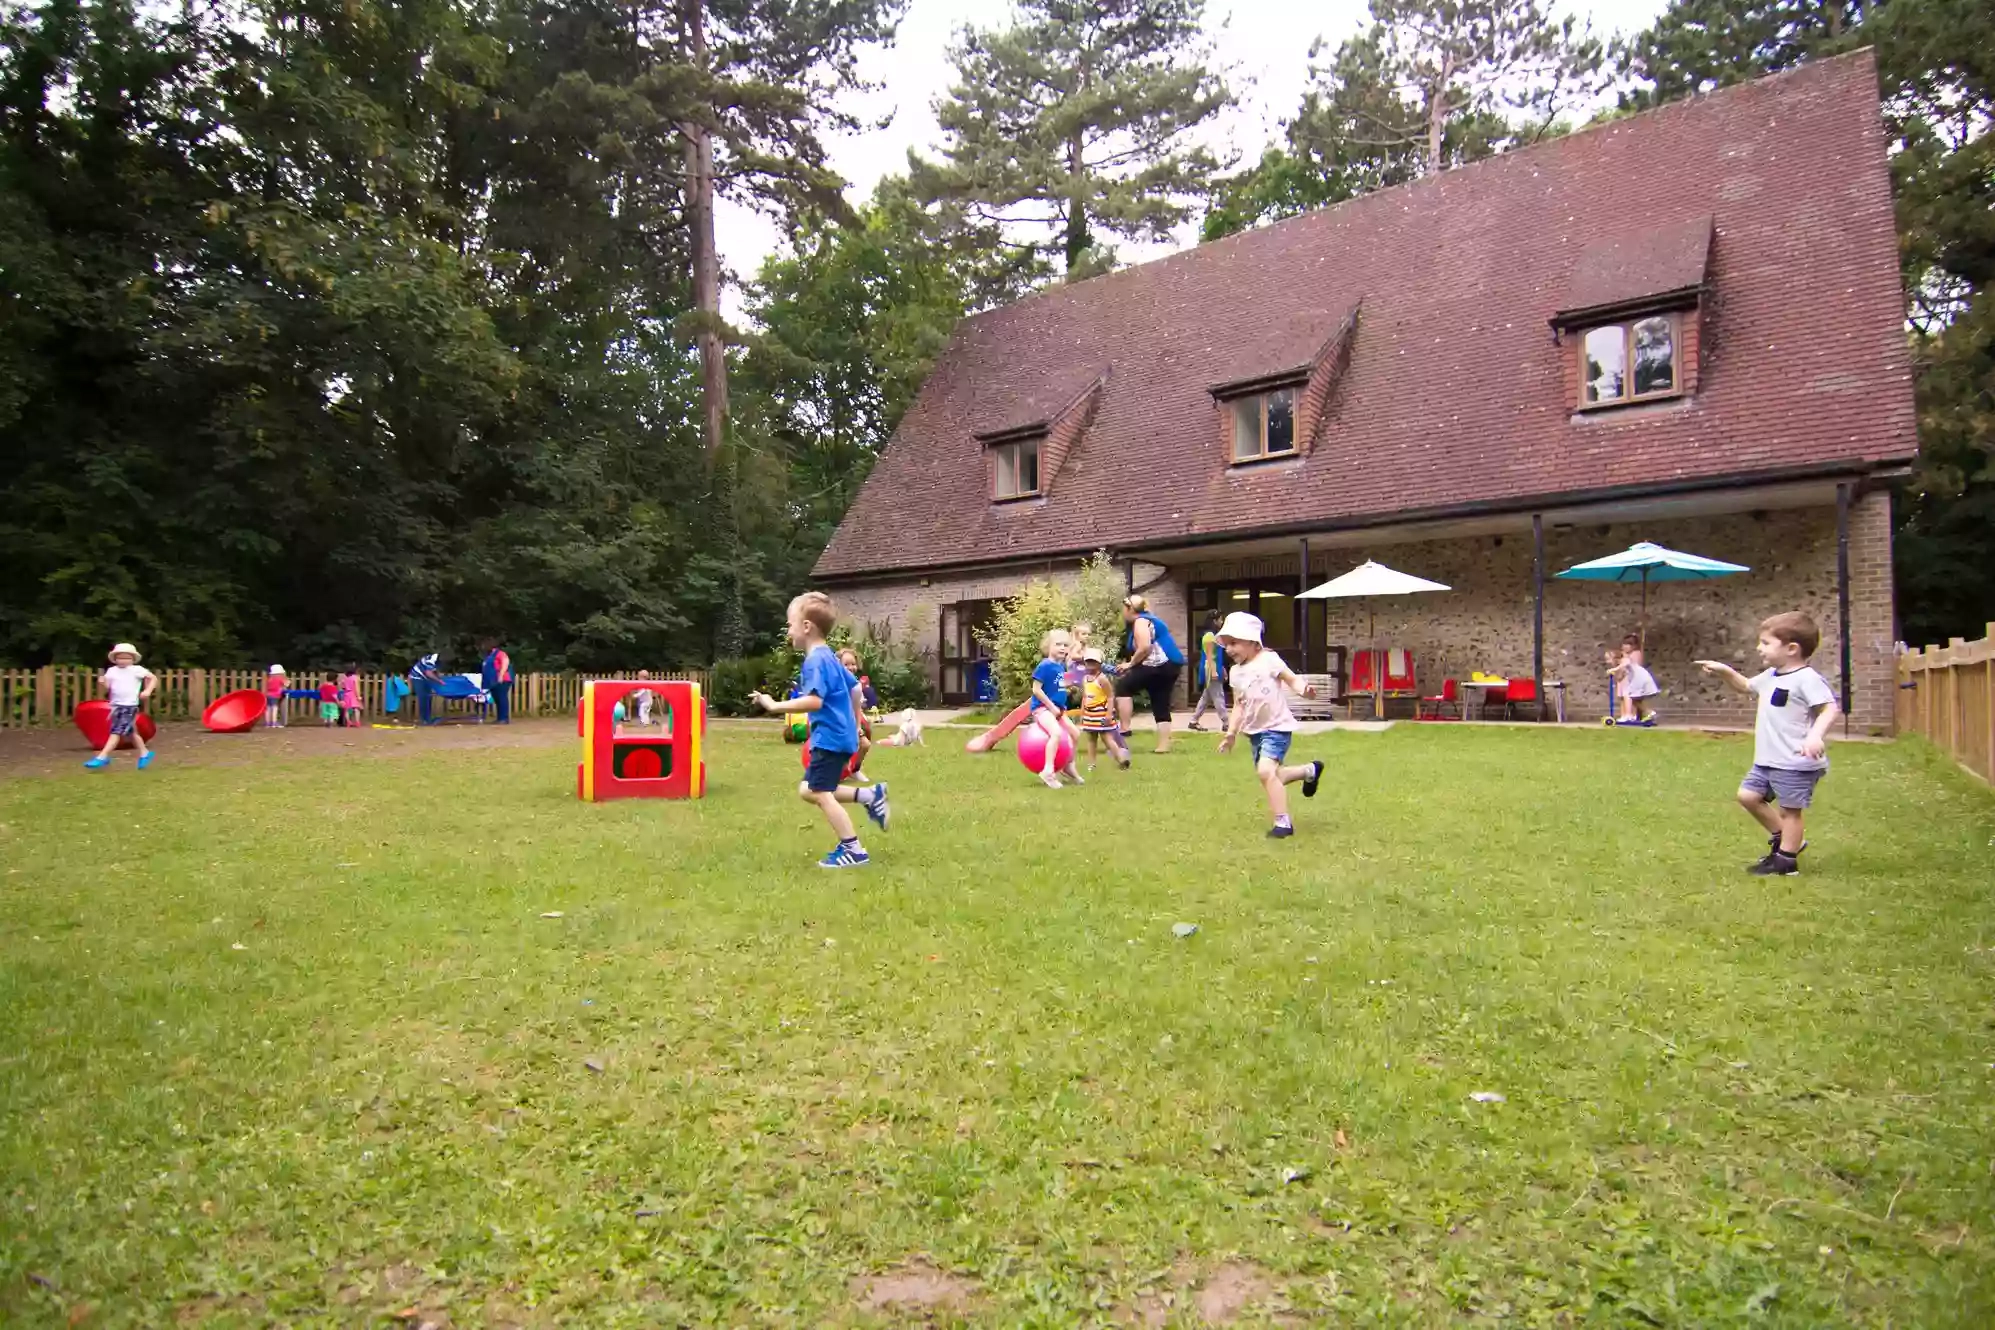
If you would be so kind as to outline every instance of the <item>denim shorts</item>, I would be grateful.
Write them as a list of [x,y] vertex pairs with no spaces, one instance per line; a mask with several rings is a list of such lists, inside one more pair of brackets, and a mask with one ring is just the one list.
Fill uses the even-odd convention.
[[1791,769],[1754,765],[1741,783],[1741,790],[1751,792],[1764,798],[1771,795],[1782,808],[1803,809],[1810,805],[1815,787],[1826,773],[1825,769]]
[[1256,764],[1265,759],[1280,764],[1288,754],[1293,738],[1293,733],[1289,731],[1267,731],[1256,734],[1249,734],[1249,752]]
[[834,792],[838,789],[844,770],[853,757],[853,753],[822,750],[812,747],[805,777],[806,787],[814,793]]

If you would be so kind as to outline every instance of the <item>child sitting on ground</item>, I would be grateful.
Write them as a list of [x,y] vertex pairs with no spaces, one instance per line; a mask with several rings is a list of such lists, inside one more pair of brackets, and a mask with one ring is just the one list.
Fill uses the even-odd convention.
[[1094,770],[1100,747],[1104,740],[1123,770],[1131,766],[1130,750],[1123,741],[1115,711],[1113,681],[1105,669],[1101,650],[1092,646],[1082,649],[1081,656],[1083,676],[1080,691],[1080,730],[1087,736],[1090,773]]
[[1645,655],[1640,638],[1633,633],[1624,638],[1618,654],[1610,653],[1610,676],[1615,680],[1617,697],[1616,724],[1647,724],[1652,717],[1654,708],[1648,700],[1660,694],[1655,680],[1643,663]]
[[787,609],[788,631],[791,644],[805,653],[797,697],[780,702],[757,690],[750,698],[769,714],[807,713],[809,720],[811,754],[799,796],[819,807],[838,839],[838,845],[820,861],[821,868],[840,869],[862,866],[870,860],[843,805],[857,802],[883,830],[888,826],[889,808],[885,783],[858,788],[841,788],[841,774],[858,749],[858,681],[839,661],[825,640],[837,621],[831,598],[818,591],[796,596]]
[[124,739],[129,738],[138,753],[137,769],[145,770],[155,758],[135,725],[143,704],[158,687],[158,677],[138,664],[140,656],[133,644],[120,642],[113,647],[108,656],[110,667],[100,676],[110,704],[109,733],[107,741],[95,757],[86,761],[85,766],[94,770],[108,767],[112,754]]
[[1221,754],[1229,752],[1243,731],[1248,737],[1257,775],[1265,791],[1273,821],[1268,838],[1287,838],[1294,834],[1286,797],[1286,785],[1301,781],[1305,798],[1314,798],[1324,769],[1321,760],[1299,765],[1282,765],[1292,743],[1295,720],[1284,695],[1284,688],[1314,698],[1314,686],[1303,686],[1279,655],[1262,644],[1263,624],[1256,616],[1242,612],[1229,613],[1219,629],[1219,640],[1232,664],[1228,680],[1234,701],[1227,729],[1218,746]]
[[[1067,658],[1073,641],[1066,630],[1053,629],[1042,637],[1043,658],[1032,674],[1031,721],[1047,735],[1041,780],[1050,788],[1059,789],[1063,776],[1076,785],[1085,784],[1073,761],[1080,747],[1080,734],[1067,714],[1064,678]],[[1058,763],[1059,739],[1064,732],[1071,744],[1069,761],[1062,768]]]
[[1840,711],[1834,693],[1826,680],[1806,663],[1820,643],[1820,629],[1807,613],[1793,612],[1771,616],[1760,625],[1757,650],[1765,669],[1749,679],[1726,663],[1708,659],[1696,662],[1705,672],[1718,675],[1735,690],[1753,693],[1757,699],[1754,763],[1738,790],[1738,801],[1769,835],[1769,852],[1747,870],[1756,876],[1797,875],[1799,854],[1808,846],[1804,833],[1804,811],[1811,805],[1813,790],[1827,770],[1826,739]]

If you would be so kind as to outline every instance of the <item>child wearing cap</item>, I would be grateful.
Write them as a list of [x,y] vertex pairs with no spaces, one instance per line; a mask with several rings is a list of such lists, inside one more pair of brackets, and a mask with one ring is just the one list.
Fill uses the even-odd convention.
[[1112,678],[1105,670],[1102,651],[1090,645],[1082,649],[1080,656],[1082,675],[1080,687],[1079,730],[1087,736],[1089,768],[1093,772],[1101,745],[1104,740],[1123,770],[1131,766],[1130,751],[1122,739],[1119,721],[1115,713],[1114,687]]
[[153,695],[158,685],[157,676],[139,665],[140,654],[131,643],[119,642],[108,653],[110,667],[100,676],[111,706],[109,739],[96,756],[84,763],[88,769],[103,769],[109,765],[111,756],[124,738],[129,737],[138,752],[137,769],[144,770],[155,759],[135,725],[143,703]]
[[1304,797],[1314,797],[1325,766],[1320,760],[1301,765],[1285,765],[1296,722],[1284,695],[1284,687],[1313,698],[1314,686],[1303,686],[1279,655],[1262,644],[1262,621],[1250,614],[1235,611],[1227,616],[1217,635],[1232,665],[1229,680],[1234,702],[1227,729],[1218,747],[1221,754],[1231,750],[1240,734],[1247,734],[1259,779],[1264,789],[1274,822],[1268,838],[1286,838],[1294,834],[1288,809],[1285,785],[1301,781]]
[[264,691],[266,704],[265,727],[284,727],[283,707],[287,686],[287,679],[283,665],[273,663],[268,669]]

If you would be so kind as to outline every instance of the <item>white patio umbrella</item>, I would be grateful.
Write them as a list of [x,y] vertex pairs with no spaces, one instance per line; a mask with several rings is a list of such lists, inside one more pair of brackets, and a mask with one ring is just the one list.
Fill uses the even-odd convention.
[[[1451,590],[1449,586],[1400,572],[1370,560],[1344,574],[1298,594],[1298,599],[1366,598]],[[1374,716],[1383,717],[1383,669],[1374,669]],[[1376,653],[1376,624],[1375,605],[1368,604],[1368,636]]]

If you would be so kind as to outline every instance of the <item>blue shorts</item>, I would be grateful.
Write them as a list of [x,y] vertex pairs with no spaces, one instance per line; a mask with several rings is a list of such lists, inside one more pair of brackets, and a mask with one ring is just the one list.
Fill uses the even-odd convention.
[[805,777],[806,787],[814,793],[834,792],[838,789],[844,770],[855,754],[848,752],[827,751],[812,747]]
[[110,708],[109,733],[115,736],[129,736],[133,734],[136,720],[140,709],[137,705],[127,706],[114,705]]
[[1268,731],[1249,735],[1249,754],[1257,764],[1264,759],[1280,764],[1287,755],[1293,740],[1293,731]]
[[1741,792],[1751,792],[1764,799],[1770,796],[1782,807],[1790,809],[1805,809],[1811,804],[1814,788],[1826,773],[1825,769],[1791,769],[1770,767],[1755,764],[1741,782]]

